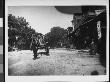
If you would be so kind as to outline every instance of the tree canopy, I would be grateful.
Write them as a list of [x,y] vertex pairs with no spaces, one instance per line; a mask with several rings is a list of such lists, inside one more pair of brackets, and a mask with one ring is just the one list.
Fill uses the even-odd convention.
[[8,16],[8,25],[9,29],[8,30],[8,35],[9,39],[8,42],[9,40],[9,45],[12,46],[16,46],[22,49],[29,48],[29,47],[31,40],[30,41],[32,34],[37,34],[37,32],[35,32],[35,30],[30,27],[32,26],[29,26],[29,21],[28,23],[24,17],[18,17],[20,16],[16,17],[14,15],[10,14]]
[[[14,46],[20,49],[30,49],[31,39],[32,34],[36,34],[35,35],[39,34],[39,33],[35,31],[35,30],[30,27],[32,26],[29,26],[29,21],[28,23],[24,17],[15,17],[14,15],[10,14],[8,16],[8,28],[9,26],[8,33],[8,40],[9,46],[14,47]],[[56,27],[53,27],[50,29],[50,33],[49,31],[46,35],[45,33],[44,40],[44,41],[48,42],[49,46],[53,48],[56,47],[61,47],[65,46],[68,42],[66,37],[67,35],[67,30],[58,26],[54,26]],[[42,34],[41,32],[40,34]]]
[[50,47],[59,47],[63,46],[64,43],[65,45],[65,40],[66,42],[65,37],[67,33],[67,31],[65,29],[58,26],[55,27],[51,28],[49,33],[45,34],[45,40],[49,42]]

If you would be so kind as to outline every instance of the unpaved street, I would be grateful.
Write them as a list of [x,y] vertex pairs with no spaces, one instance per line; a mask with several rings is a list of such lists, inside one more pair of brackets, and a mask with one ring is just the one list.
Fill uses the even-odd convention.
[[[50,49],[50,56],[42,55],[44,54],[40,55],[39,54],[39,59],[34,60],[32,59],[33,57],[33,52],[29,50],[28,50],[17,51],[9,52],[8,57],[8,67],[9,75],[26,75],[24,76],[29,75],[91,75],[91,73],[97,72],[98,75],[104,75],[105,73],[105,69],[102,65],[101,67],[98,57],[99,59],[99,55],[98,54],[95,56],[90,56],[87,50],[83,51],[75,50],[57,49]],[[41,52],[41,50],[38,51]]]

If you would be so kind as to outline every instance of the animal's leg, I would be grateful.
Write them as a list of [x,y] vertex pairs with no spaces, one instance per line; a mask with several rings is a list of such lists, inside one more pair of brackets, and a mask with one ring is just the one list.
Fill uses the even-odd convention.
[[49,55],[49,48],[47,47],[45,47],[46,55]]
[[37,58],[38,54],[37,55],[38,48],[36,48],[35,54],[35,58]]
[[35,48],[34,50],[33,48],[34,58],[37,58],[38,55],[37,54],[38,49]]

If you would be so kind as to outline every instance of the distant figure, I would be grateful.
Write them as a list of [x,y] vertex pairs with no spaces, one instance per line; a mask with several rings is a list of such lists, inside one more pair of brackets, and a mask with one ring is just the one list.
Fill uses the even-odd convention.
[[90,54],[91,55],[95,55],[97,51],[97,47],[93,40],[92,41],[90,45],[90,52],[89,50]]

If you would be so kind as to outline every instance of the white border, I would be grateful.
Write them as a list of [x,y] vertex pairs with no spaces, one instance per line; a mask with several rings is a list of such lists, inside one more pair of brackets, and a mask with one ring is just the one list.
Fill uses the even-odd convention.
[[29,5],[27,6],[37,5],[41,5],[39,6],[44,5],[42,6],[46,5],[48,6],[51,5],[49,6],[60,5],[101,5],[99,4],[104,5],[105,5],[110,1],[108,0],[6,0],[6,2],[8,5],[9,7],[9,5],[12,6],[12,5],[15,6],[24,6]]
[[[5,3],[6,3],[5,8],[5,27],[6,25],[5,30],[5,78],[6,76],[5,81],[8,82],[47,82],[52,81],[50,82],[54,81],[58,82],[59,81],[68,81],[66,82],[72,81],[72,82],[74,81],[79,82],[79,81],[83,82],[87,81],[91,82],[90,81],[94,82],[92,81],[108,81],[109,79],[109,0],[29,0],[31,1],[27,0],[6,0]],[[8,27],[7,20],[8,10],[8,6],[54,6],[57,5],[55,6],[59,5],[72,6],[79,5],[77,6],[86,5],[106,5],[107,7],[107,71],[108,69],[107,74],[107,75],[91,76],[8,76],[8,39],[7,41],[8,33]]]

